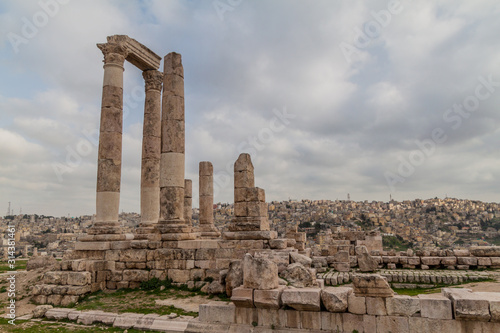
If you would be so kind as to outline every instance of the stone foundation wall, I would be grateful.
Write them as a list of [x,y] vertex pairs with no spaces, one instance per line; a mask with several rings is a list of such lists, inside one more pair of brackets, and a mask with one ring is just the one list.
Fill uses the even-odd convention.
[[[169,242],[156,242],[144,240],[135,240],[115,242],[109,242],[111,248],[107,250],[75,250],[71,255],[73,259],[66,259],[60,262],[59,270],[45,273],[41,284],[33,287],[33,301],[38,304],[68,305],[77,302],[79,297],[92,292],[108,289],[139,288],[142,282],[155,278],[162,280],[169,278],[174,283],[185,284],[190,288],[201,288],[209,285],[209,281],[221,282],[221,273],[228,269],[231,261],[242,259],[246,253],[265,255],[271,253],[284,253],[288,259],[288,252],[297,252],[295,239],[253,240],[236,240],[206,239]],[[84,246],[92,246],[92,242],[84,242]],[[97,249],[105,242],[99,242]]]
[[280,291],[280,308],[268,308],[273,302],[258,300],[254,290],[252,302],[245,303],[254,305],[247,307],[238,307],[231,303],[214,302],[200,306],[199,320],[190,322],[185,332],[319,332],[359,332],[378,332],[382,333],[393,332],[403,333],[418,332],[464,333],[469,332],[500,332],[500,293],[473,293],[465,289],[452,289],[444,288],[442,294],[420,295],[413,297],[405,296],[383,297],[358,297],[353,294],[351,288],[338,288],[315,289],[309,288]]

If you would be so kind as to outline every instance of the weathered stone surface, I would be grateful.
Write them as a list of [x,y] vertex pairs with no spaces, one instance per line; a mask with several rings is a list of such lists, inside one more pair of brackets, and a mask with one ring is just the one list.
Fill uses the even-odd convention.
[[278,288],[269,290],[254,290],[254,303],[255,307],[259,308],[268,309],[273,309],[278,310],[281,306],[281,297],[282,293],[286,286],[279,286]]
[[378,264],[376,260],[369,254],[367,249],[366,246],[356,246],[355,250],[357,256],[358,266],[361,272],[372,272],[378,269]]
[[37,256],[35,257],[31,257],[28,261],[26,266],[26,270],[29,271],[44,267],[48,267],[50,266],[57,265],[57,261],[54,257],[50,256]]
[[451,333],[467,333],[462,330],[462,322],[455,320],[431,319],[427,318],[415,317],[409,317],[409,328],[411,333],[416,332],[422,332],[420,333],[428,332]]
[[72,309],[62,308],[51,308],[53,309],[48,309],[45,314],[45,316],[47,319],[56,320],[67,319],[68,317],[68,313],[69,313],[75,310]]
[[273,249],[286,249],[287,245],[287,240],[285,239],[271,239],[273,240],[269,240],[269,244],[272,250]]
[[309,330],[320,330],[321,328],[321,312],[305,311],[300,311],[300,315],[301,325],[302,329]]
[[438,319],[453,319],[452,312],[452,308],[451,301],[443,295],[436,294],[432,294],[426,295],[420,294],[418,297],[420,301],[421,315],[423,318]]
[[91,283],[92,281],[92,276],[90,272],[68,272],[67,284],[77,286],[83,286]]
[[353,280],[354,292],[356,296],[384,297],[393,297],[394,293],[387,282],[387,279],[377,274],[358,274],[353,276]]
[[377,332],[389,332],[406,333],[410,333],[409,326],[409,320],[407,317],[387,316],[378,316],[376,319],[376,326]]
[[348,262],[336,262],[332,264],[334,265],[333,266],[336,271],[342,272],[346,272],[350,271],[350,263]]
[[295,252],[291,252],[290,255],[290,264],[297,263],[299,263],[305,267],[311,267],[312,261],[312,259],[306,256],[299,254]]
[[170,332],[174,333],[178,333],[187,332],[187,327],[190,322],[184,321],[173,321],[169,316],[171,315],[166,315],[155,318],[149,329],[152,331],[165,332],[170,333]]
[[488,321],[491,319],[490,308],[490,304],[487,298],[480,294],[472,293],[469,289],[457,288],[443,288],[442,292],[445,297],[449,298],[452,302],[454,314],[454,318],[461,320]]
[[332,313],[324,311],[322,311],[321,314],[321,327],[323,331],[334,332],[341,332],[342,330],[342,314],[338,313]]
[[275,231],[268,231],[264,230],[262,231],[252,231],[230,232],[224,232],[223,235],[222,235],[224,239],[229,240],[269,240],[277,238],[277,232]]
[[321,299],[322,303],[329,312],[345,312],[348,307],[348,298],[351,293],[352,295],[352,288],[342,287],[328,287],[321,290]]
[[[105,312],[98,310],[95,311],[91,311],[81,312],[78,317],[77,322],[79,324],[87,325],[91,325],[97,322],[97,320],[96,315],[101,314]],[[116,314],[114,314],[114,317],[116,317]]]
[[233,289],[232,293],[231,300],[237,308],[238,307],[247,307],[251,308],[255,307],[254,304],[254,290],[252,289],[242,287],[238,287],[234,289]]
[[361,315],[366,314],[366,297],[359,297],[354,295],[354,293],[350,293],[348,297],[348,312]]
[[278,287],[278,268],[276,264],[269,259],[261,258],[253,258],[250,254],[246,254],[243,260],[243,286],[247,288],[264,290],[267,289],[274,289]]
[[149,272],[145,270],[139,270],[133,269],[131,270],[124,270],[123,273],[123,281],[132,281],[143,282],[148,280],[149,278]]
[[420,312],[420,300],[417,298],[413,298],[409,296],[403,295],[394,295],[394,297],[388,298],[386,300],[387,315],[392,316],[413,316],[415,313]]
[[110,242],[76,242],[75,245],[75,251],[82,250],[88,251],[91,250],[109,250],[110,248]]
[[279,276],[284,279],[293,286],[299,288],[307,287],[311,287],[315,285],[315,277],[311,270],[305,267],[299,263],[295,263],[288,266],[285,270],[281,272]]
[[476,295],[481,299],[483,299],[488,300],[489,304],[489,308],[491,317],[491,322],[500,322],[500,292],[474,292],[475,296]]
[[213,281],[208,285],[207,292],[211,295],[215,295],[224,293],[226,291],[226,287],[221,283],[218,281]]
[[232,290],[237,287],[241,286],[243,283],[243,273],[241,260],[234,260],[230,262],[228,272],[225,279],[226,293],[227,296],[230,297],[232,296]]
[[199,318],[200,322],[217,323],[235,323],[235,308],[234,304],[225,302],[211,302],[207,304],[201,304],[199,308]]
[[367,314],[369,315],[386,316],[387,312],[385,302],[385,298],[379,297],[366,297],[366,304]]
[[441,265],[440,264],[441,262],[441,258],[439,257],[421,257],[421,261],[422,265],[433,266]]
[[444,257],[442,258],[441,259],[441,264],[445,266],[449,266],[456,265],[457,263],[457,258],[455,257]]
[[356,331],[360,333],[365,332],[364,328],[365,328],[363,315],[358,315],[347,313],[343,313],[341,314],[342,318],[342,324],[343,330],[340,330],[340,332],[347,332],[351,333]]
[[113,322],[113,327],[117,327],[123,329],[128,329],[132,328],[137,324],[138,320],[144,316],[144,314],[130,313],[122,313],[122,314],[116,317],[114,323]]
[[321,289],[317,288],[300,288],[298,289],[285,289],[283,292],[281,297],[283,305],[291,307],[299,311],[320,311],[321,307]]
[[470,256],[470,251],[467,249],[454,249],[453,252],[456,257],[465,257]]
[[470,248],[470,252],[473,256],[478,257],[500,257],[500,246],[475,246],[477,247],[472,247]]
[[161,315],[155,314],[147,314],[140,318],[139,318],[133,328],[137,330],[150,330],[154,322]]
[[70,306],[74,306],[78,301],[79,300],[79,296],[73,295],[64,295],[61,300],[61,306],[66,307]]
[[51,305],[38,305],[33,311],[33,317],[36,318],[40,318],[44,317],[47,311],[53,308],[53,306]]

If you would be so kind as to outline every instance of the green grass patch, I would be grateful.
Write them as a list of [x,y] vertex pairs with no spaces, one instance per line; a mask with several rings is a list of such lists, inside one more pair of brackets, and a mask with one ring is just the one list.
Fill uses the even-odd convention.
[[392,288],[394,292],[400,295],[415,296],[421,294],[427,294],[440,293],[441,291],[441,287],[438,287],[434,288],[427,288],[429,289],[424,288],[406,289]]
[[0,261],[0,273],[2,273],[10,271],[24,270],[26,269],[27,261],[28,260],[16,260],[14,269],[11,269],[10,266],[7,261]]
[[168,306],[157,305],[155,301],[159,299],[174,299],[187,298],[197,296],[208,296],[198,290],[189,289],[185,286],[177,287],[171,285],[169,289],[160,287],[169,284],[165,282],[155,280],[143,285],[146,290],[128,289],[124,289],[113,292],[105,292],[101,291],[89,294],[82,298],[78,303],[76,307],[77,310],[100,310],[109,312],[120,313],[131,312],[145,314],[155,313],[160,315],[177,314],[178,316],[183,315],[196,317],[199,313],[193,312],[185,311],[172,305]]

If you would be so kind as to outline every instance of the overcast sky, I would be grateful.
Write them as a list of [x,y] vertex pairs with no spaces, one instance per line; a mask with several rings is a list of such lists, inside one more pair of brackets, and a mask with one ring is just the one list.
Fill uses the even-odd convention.
[[[172,50],[182,54],[185,75],[186,121],[186,177],[193,180],[195,207],[198,203],[198,162],[207,160],[214,163],[216,202],[233,202],[232,165],[241,152],[251,152],[258,186],[266,190],[266,200],[309,199],[347,199],[388,201],[390,193],[397,200],[446,196],[500,202],[500,171],[500,3],[496,0],[464,1],[268,1],[249,0],[191,1],[155,0],[134,1],[72,0],[48,0],[34,1],[0,0],[0,214],[6,214],[9,200],[15,212],[76,216],[95,213],[97,147],[104,58],[95,44],[105,42],[108,35],[127,34],[163,57]],[[140,212],[140,172],[144,86],[140,70],[126,63],[124,91],[125,110],[120,211]]]

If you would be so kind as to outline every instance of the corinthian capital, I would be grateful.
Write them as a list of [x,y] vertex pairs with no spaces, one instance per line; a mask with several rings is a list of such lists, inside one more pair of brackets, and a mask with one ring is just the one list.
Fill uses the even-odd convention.
[[148,70],[143,72],[143,77],[145,81],[145,90],[156,90],[161,91],[162,84],[163,80],[163,73],[157,70]]
[[115,64],[123,66],[125,59],[128,54],[128,49],[125,43],[103,43],[101,44],[97,44],[97,46],[102,52],[104,56],[104,64]]

